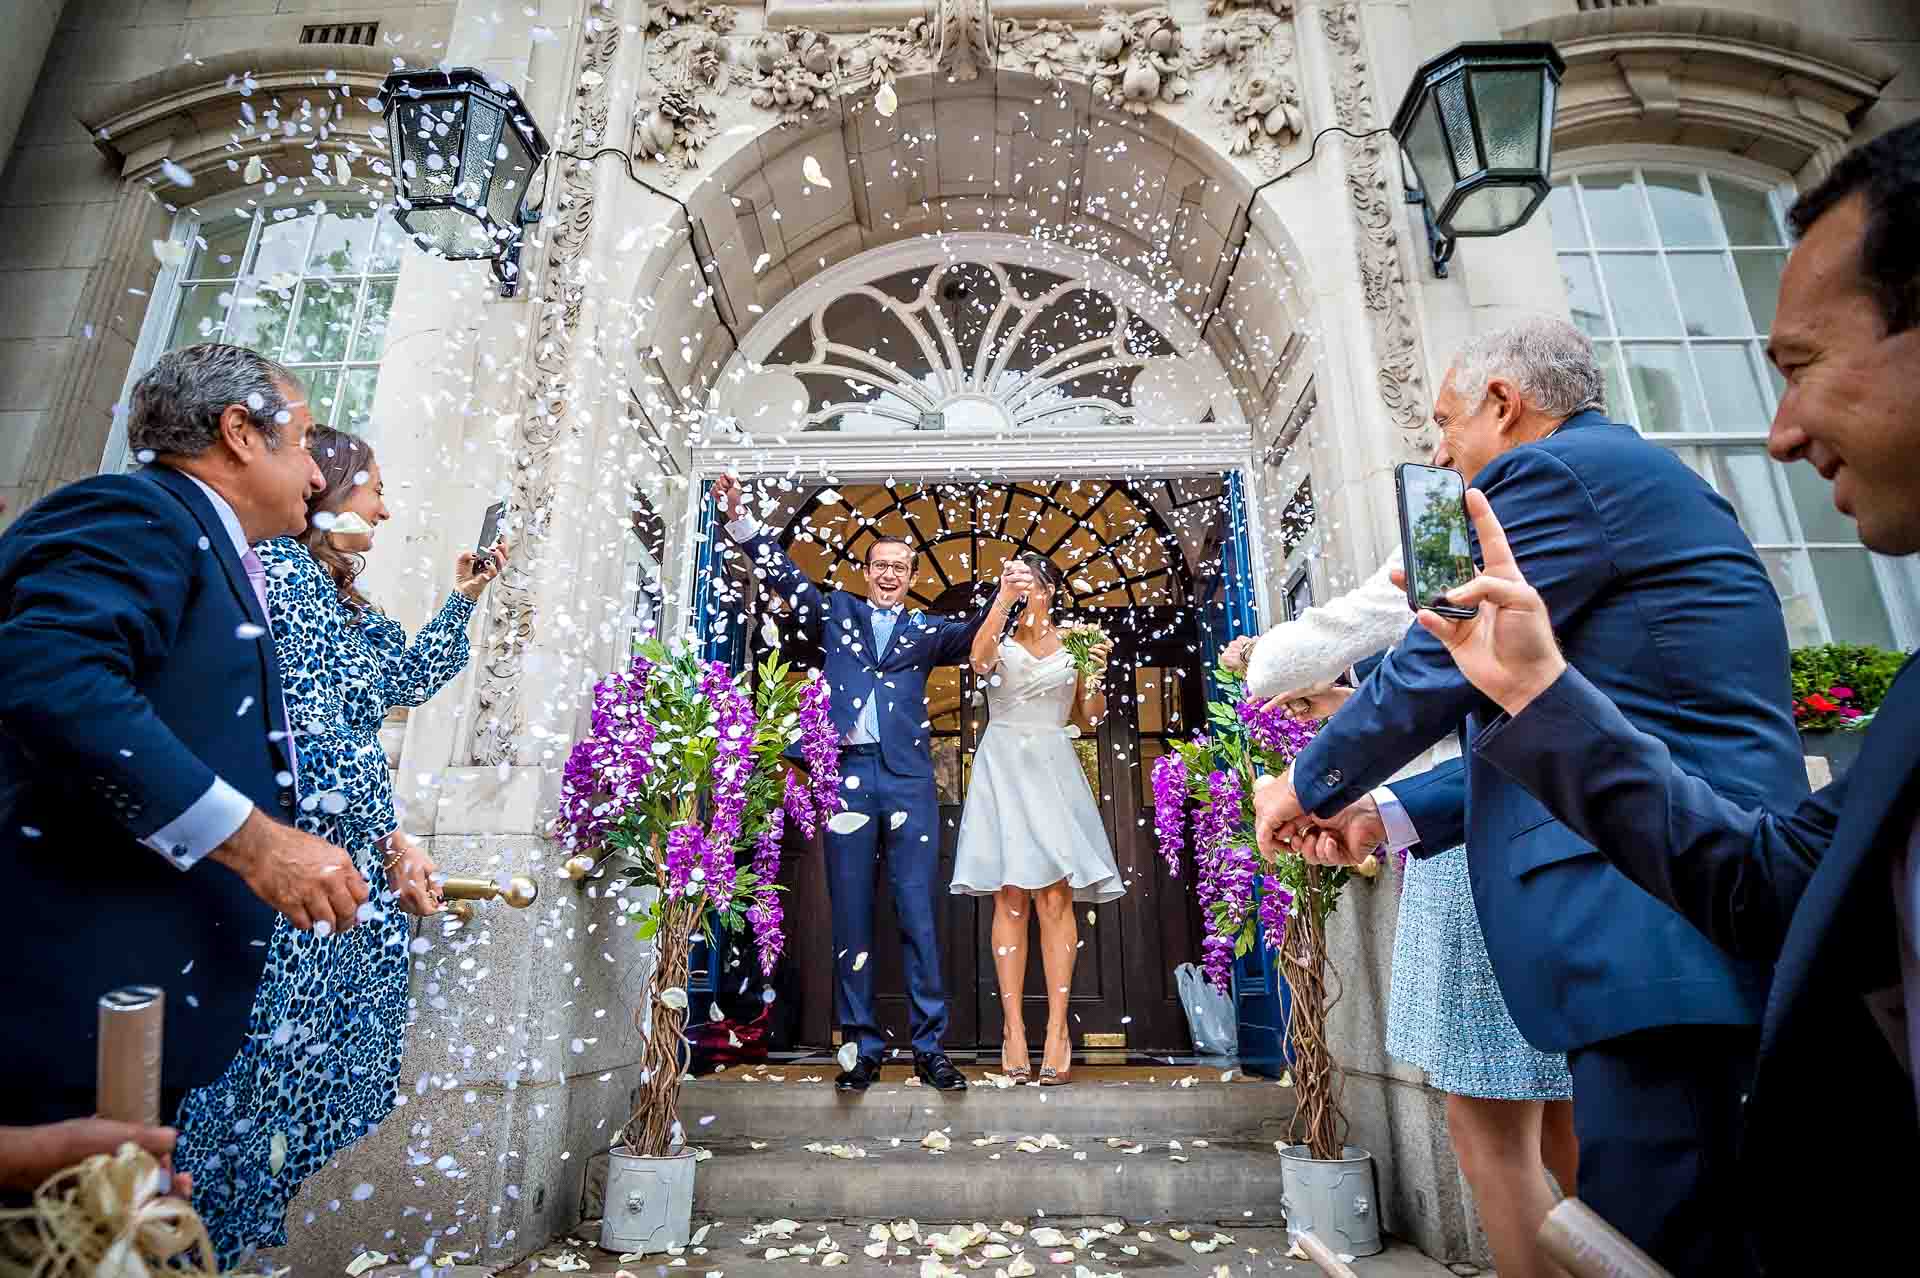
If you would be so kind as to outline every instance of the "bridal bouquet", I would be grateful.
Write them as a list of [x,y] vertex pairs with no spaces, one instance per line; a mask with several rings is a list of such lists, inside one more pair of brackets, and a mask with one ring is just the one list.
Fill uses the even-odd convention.
[[[763,971],[770,973],[784,942],[776,882],[785,821],[792,819],[811,836],[839,807],[839,746],[828,713],[828,685],[821,676],[791,681],[790,667],[771,656],[760,667],[753,692],[721,663],[700,661],[687,640],[668,646],[652,640],[639,645],[631,664],[596,683],[590,733],[574,745],[566,762],[554,837],[568,852],[622,857],[641,881],[657,885],[658,895],[642,909],[636,935],[658,947],[646,999],[635,1016],[645,1041],[638,1104],[622,1135],[631,1153],[662,1157],[684,1140],[677,1117],[690,947],[698,931],[752,931]],[[782,755],[797,742],[806,760],[806,778],[790,770]]]
[[1061,635],[1062,642],[1077,673],[1083,675],[1089,674],[1093,668],[1092,649],[1100,644],[1109,642],[1109,638],[1099,626],[1087,622],[1066,628]]
[[1153,768],[1156,835],[1172,874],[1180,876],[1191,816],[1191,848],[1196,892],[1206,920],[1201,965],[1215,988],[1226,992],[1233,962],[1254,948],[1256,917],[1261,937],[1291,995],[1287,1040],[1299,1103],[1295,1121],[1304,1124],[1312,1158],[1335,1158],[1341,1146],[1337,1075],[1326,1038],[1326,1017],[1338,994],[1329,995],[1325,926],[1352,871],[1313,865],[1290,853],[1262,860],[1256,850],[1252,792],[1260,774],[1281,774],[1312,739],[1319,725],[1247,696],[1243,679],[1222,667],[1215,674],[1223,698],[1209,703],[1210,734],[1175,743]]

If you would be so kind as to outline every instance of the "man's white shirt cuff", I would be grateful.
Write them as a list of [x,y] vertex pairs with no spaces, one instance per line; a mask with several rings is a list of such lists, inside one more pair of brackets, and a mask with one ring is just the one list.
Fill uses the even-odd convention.
[[255,804],[217,776],[209,789],[183,813],[141,842],[163,856],[179,869],[186,870],[233,835],[251,814]]
[[1420,841],[1420,837],[1406,811],[1388,786],[1379,786],[1370,793],[1377,807],[1387,836],[1387,851],[1398,852]]
[[737,519],[727,522],[724,526],[729,537],[737,543],[743,543],[753,538],[760,531],[757,519],[749,514],[744,514]]

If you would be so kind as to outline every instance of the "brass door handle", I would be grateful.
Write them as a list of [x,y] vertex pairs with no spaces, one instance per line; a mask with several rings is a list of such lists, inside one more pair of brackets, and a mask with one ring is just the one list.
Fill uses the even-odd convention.
[[533,880],[524,876],[515,876],[504,881],[474,876],[448,876],[437,879],[441,894],[449,903],[444,911],[463,923],[470,922],[475,915],[474,901],[500,900],[515,908],[526,908],[538,899],[538,889]]

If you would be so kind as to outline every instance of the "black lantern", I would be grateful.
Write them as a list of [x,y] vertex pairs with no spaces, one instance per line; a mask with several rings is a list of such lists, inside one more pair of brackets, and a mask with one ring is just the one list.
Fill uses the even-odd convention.
[[538,218],[524,207],[533,173],[551,149],[513,88],[472,68],[403,71],[388,75],[382,91],[397,192],[396,218],[420,247],[450,259],[490,259],[503,297],[514,295],[524,226]]
[[1444,277],[1456,236],[1495,236],[1524,225],[1550,191],[1551,141],[1557,91],[1565,63],[1551,42],[1465,42],[1422,65],[1396,113],[1390,129],[1413,168],[1418,189],[1408,196],[1424,206],[1435,273]]

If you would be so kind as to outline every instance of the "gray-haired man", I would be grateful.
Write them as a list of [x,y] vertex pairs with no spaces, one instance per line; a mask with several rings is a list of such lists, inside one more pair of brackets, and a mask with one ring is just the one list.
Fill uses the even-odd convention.
[[[1598,412],[1603,384],[1587,338],[1562,320],[1534,320],[1482,337],[1463,351],[1434,405],[1446,455],[1493,504],[1523,569],[1546,601],[1566,657],[1690,773],[1748,799],[1806,794],[1806,776],[1790,711],[1787,637],[1779,603],[1764,567],[1726,502],[1672,454]],[[1466,845],[1473,896],[1494,970],[1516,1026],[1540,1050],[1567,1052],[1574,1081],[1580,1196],[1676,1275],[1740,1271],[1732,1171],[1739,1099],[1749,1076],[1770,965],[1736,959],[1632,882],[1507,775],[1470,750],[1466,765]],[[1303,812],[1338,822],[1345,809],[1465,718],[1470,742],[1500,709],[1476,691],[1432,634],[1415,625],[1295,762],[1291,772],[1255,794],[1263,848],[1294,840],[1312,860],[1347,861],[1346,847],[1305,830]]]
[[299,761],[288,736],[258,560],[251,544],[304,529],[306,497],[323,483],[305,444],[311,421],[301,386],[282,366],[240,347],[206,344],[167,353],[133,388],[128,444],[150,464],[135,474],[94,476],[48,495],[0,537],[0,871],[15,907],[0,934],[0,969],[21,977],[0,1007],[0,1123],[41,1123],[92,1112],[96,999],[126,984],[161,985],[167,992],[163,1096],[215,1078],[240,1047],[276,909],[302,927],[351,928],[368,889],[345,852],[289,826]]

